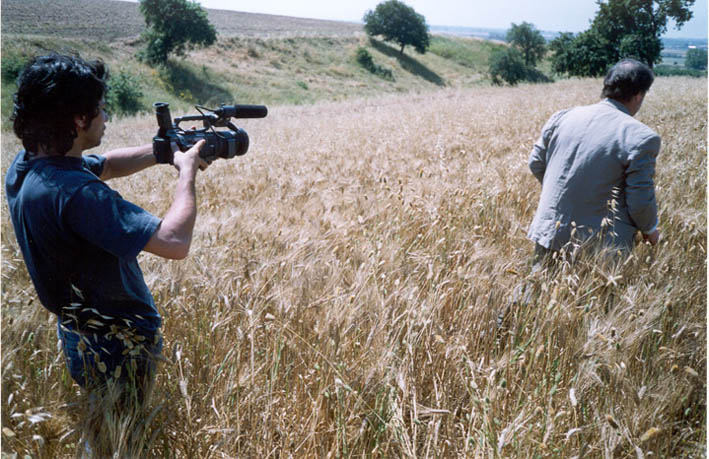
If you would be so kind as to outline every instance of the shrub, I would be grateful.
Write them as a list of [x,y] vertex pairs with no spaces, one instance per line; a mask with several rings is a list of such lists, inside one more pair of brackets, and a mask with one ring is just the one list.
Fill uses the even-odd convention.
[[111,77],[109,81],[109,88],[106,95],[106,104],[109,111],[120,116],[131,115],[146,109],[141,101],[143,94],[140,83],[137,77],[124,71],[120,71],[117,75]]
[[386,79],[393,80],[393,75],[391,70],[387,68],[375,64],[371,55],[365,48],[359,47],[356,52],[356,59],[359,64],[364,68],[374,74]]
[[357,61],[361,66],[370,71],[374,72],[375,65],[372,57],[370,53],[363,47],[359,47],[356,52],[356,57]]
[[11,54],[6,54],[2,57],[1,64],[1,74],[3,79],[10,80],[13,82],[17,79],[20,73],[28,62],[29,58],[23,55]]
[[385,79],[393,81],[394,79],[391,69],[385,68],[386,67],[377,66],[377,69],[376,74],[380,76]]
[[489,72],[493,83],[498,85],[503,83],[503,81],[513,86],[526,78],[528,71],[523,59],[522,54],[517,50],[513,48],[505,48],[505,49],[493,52],[490,57]]
[[500,85],[504,83],[515,85],[521,81],[525,81],[533,83],[551,83],[553,80],[536,68],[525,64],[522,53],[515,48],[506,48],[496,50],[490,55],[489,64],[489,73],[492,80],[493,84]]
[[260,53],[258,51],[254,46],[250,45],[249,45],[247,49],[247,55],[250,57],[254,58],[258,58],[260,57]]
[[524,77],[525,81],[533,83],[552,83],[554,80],[536,68],[532,67],[527,67],[525,78]]

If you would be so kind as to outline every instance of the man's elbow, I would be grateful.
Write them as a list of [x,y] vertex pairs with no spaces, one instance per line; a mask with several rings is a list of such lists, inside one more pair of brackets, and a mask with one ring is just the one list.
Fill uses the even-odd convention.
[[541,182],[544,176],[546,168],[546,165],[541,161],[532,157],[528,162],[528,167],[531,173]]
[[162,257],[175,260],[183,260],[188,256],[191,244],[191,238],[187,238],[183,239],[178,239],[170,241],[167,245],[168,252]]
[[187,257],[189,253],[190,245],[186,244],[187,245],[180,245],[175,247],[170,251],[169,256],[163,256],[166,258],[176,260],[182,260]]
[[167,239],[158,235],[154,235],[146,245],[143,250],[166,259],[179,260],[185,259],[188,256],[191,244],[191,239]]
[[543,183],[544,173],[545,175],[545,169],[542,167],[534,167],[537,165],[531,165],[530,163],[530,170],[532,174],[539,182],[539,183]]
[[103,169],[99,178],[103,181],[107,181],[113,178],[114,178],[113,172],[109,162],[107,159],[104,163],[104,165]]

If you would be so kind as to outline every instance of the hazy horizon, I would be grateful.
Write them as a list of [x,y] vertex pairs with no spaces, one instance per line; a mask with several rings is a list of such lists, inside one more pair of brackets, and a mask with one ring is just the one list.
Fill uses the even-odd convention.
[[[512,23],[528,22],[534,24],[537,29],[550,32],[569,32],[578,33],[588,28],[598,9],[597,0],[540,0],[536,2],[525,0],[503,0],[496,2],[462,2],[458,0],[404,0],[426,18],[426,22],[431,26],[442,27],[460,27],[494,29],[508,29]],[[306,18],[354,22],[361,22],[366,11],[374,9],[382,0],[351,0],[347,2],[332,2],[328,0],[310,0],[302,2],[293,2],[286,0],[262,0],[258,2],[249,2],[242,0],[196,0],[205,8]],[[672,23],[668,24],[668,29],[662,38],[685,38],[706,39],[708,35],[707,16],[707,0],[697,0],[691,9],[694,17],[678,31],[674,27]]]

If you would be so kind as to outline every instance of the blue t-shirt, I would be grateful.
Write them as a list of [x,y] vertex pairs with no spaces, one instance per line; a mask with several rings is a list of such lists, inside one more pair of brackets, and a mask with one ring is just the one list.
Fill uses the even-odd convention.
[[148,333],[160,327],[161,320],[136,258],[158,227],[161,220],[123,198],[98,178],[103,170],[105,158],[97,155],[87,155],[80,158],[58,156],[34,158],[22,151],[18,154],[7,172],[5,185],[10,214],[20,248],[40,301],[48,310],[57,315],[64,326],[88,332],[97,332],[112,325],[135,328]]

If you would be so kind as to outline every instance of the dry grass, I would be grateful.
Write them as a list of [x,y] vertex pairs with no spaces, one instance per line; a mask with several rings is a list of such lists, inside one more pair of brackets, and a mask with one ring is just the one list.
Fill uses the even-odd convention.
[[[243,122],[253,142],[247,157],[217,162],[198,178],[199,216],[191,256],[184,262],[169,262],[144,254],[140,263],[165,319],[166,355],[171,362],[162,368],[157,381],[151,453],[160,457],[651,457],[706,457],[706,80],[658,79],[639,116],[664,138],[657,176],[663,243],[657,248],[641,246],[621,264],[582,264],[555,277],[528,273],[531,245],[524,235],[535,208],[539,187],[526,168],[527,153],[549,115],[560,108],[597,101],[599,80],[565,81],[550,85],[431,92],[304,107],[271,107],[268,119]],[[5,214],[2,221],[2,395],[3,451],[42,457],[71,456],[78,438],[68,427],[77,419],[65,402],[78,399],[57,350],[54,323],[38,304]],[[174,172],[163,166],[111,184],[127,198],[160,215],[166,211],[172,195]],[[140,143],[154,134],[154,120],[148,116],[110,126],[105,148]],[[528,289],[527,305],[512,308],[502,329],[496,331],[495,322],[522,284]],[[18,145],[12,138],[3,136],[3,172]]]

